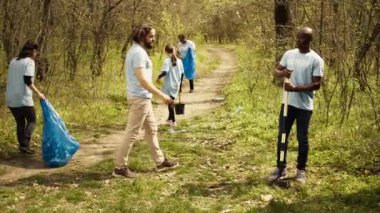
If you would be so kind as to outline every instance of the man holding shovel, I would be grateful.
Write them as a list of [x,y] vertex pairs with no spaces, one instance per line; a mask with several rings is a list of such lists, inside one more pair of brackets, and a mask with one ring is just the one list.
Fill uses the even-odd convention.
[[297,31],[297,48],[286,52],[283,56],[279,64],[274,71],[274,75],[279,78],[289,79],[289,81],[285,80],[284,87],[284,95],[280,114],[277,153],[277,167],[270,177],[270,181],[279,178],[286,177],[286,161],[288,142],[288,138],[292,125],[296,120],[297,128],[298,151],[297,166],[297,171],[296,180],[302,183],[306,182],[306,166],[309,148],[308,139],[308,131],[313,109],[313,100],[314,92],[320,88],[323,75],[323,69],[324,61],[317,53],[310,49],[310,44],[313,38],[313,30],[308,27],[303,27]]

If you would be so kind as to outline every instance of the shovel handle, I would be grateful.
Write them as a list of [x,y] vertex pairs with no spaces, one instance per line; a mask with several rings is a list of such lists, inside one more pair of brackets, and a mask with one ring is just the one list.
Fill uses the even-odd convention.
[[182,86],[184,74],[182,72],[181,77],[179,89],[178,95],[179,97],[179,103],[181,103],[181,100]]
[[[286,117],[287,117],[288,111],[288,91],[285,90],[285,85],[283,89],[284,94],[285,98],[284,96],[284,107],[283,116]],[[290,79],[289,78],[285,78],[284,81],[284,86],[285,84],[286,83],[290,83]]]

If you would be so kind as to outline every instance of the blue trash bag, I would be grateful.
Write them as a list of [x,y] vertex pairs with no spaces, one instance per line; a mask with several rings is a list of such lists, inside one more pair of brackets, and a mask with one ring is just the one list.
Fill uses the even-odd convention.
[[195,71],[196,73],[195,66],[195,52],[192,48],[188,48],[188,51],[186,55],[183,59],[184,73],[186,78],[190,80],[193,80],[195,77]]
[[48,100],[44,99],[45,100],[41,100],[41,105],[43,113],[44,123],[43,129],[42,148],[42,154],[43,160],[46,166],[51,167],[60,167],[66,165],[79,148],[81,146],[74,137],[70,135],[63,121]]

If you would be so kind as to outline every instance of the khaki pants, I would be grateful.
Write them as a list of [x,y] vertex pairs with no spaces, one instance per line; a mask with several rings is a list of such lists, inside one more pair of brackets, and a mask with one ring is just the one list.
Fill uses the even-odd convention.
[[159,146],[159,143],[157,134],[158,128],[153,111],[151,100],[152,99],[148,99],[136,97],[128,97],[129,110],[128,117],[128,121],[123,140],[121,144],[117,153],[115,166],[119,168],[127,165],[129,153],[138,136],[140,128],[144,126],[145,132],[145,139],[148,143],[150,147],[151,155],[157,166],[164,161],[164,156],[162,151]]

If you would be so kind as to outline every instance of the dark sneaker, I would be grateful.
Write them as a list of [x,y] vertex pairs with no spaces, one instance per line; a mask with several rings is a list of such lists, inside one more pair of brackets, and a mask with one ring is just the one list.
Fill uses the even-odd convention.
[[19,150],[21,153],[28,154],[34,154],[35,152],[35,151],[29,148],[24,147],[20,147]]
[[[269,181],[273,181],[274,180],[278,177],[280,170],[279,168],[276,168],[274,172],[269,176]],[[287,169],[285,168],[282,172],[280,179],[285,178],[287,175]]]
[[137,177],[137,175],[129,170],[128,167],[124,166],[126,167],[116,168],[115,168],[112,174],[112,176],[117,177],[133,178]]
[[306,174],[305,170],[299,170],[297,169],[296,181],[300,182],[301,183],[305,183],[306,181]]
[[173,169],[179,166],[179,163],[175,163],[171,162],[166,159],[161,163],[161,164],[156,167],[156,170],[160,172],[163,171],[165,171]]

